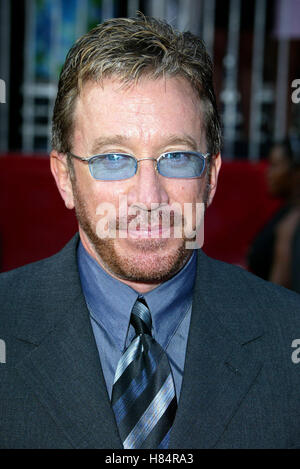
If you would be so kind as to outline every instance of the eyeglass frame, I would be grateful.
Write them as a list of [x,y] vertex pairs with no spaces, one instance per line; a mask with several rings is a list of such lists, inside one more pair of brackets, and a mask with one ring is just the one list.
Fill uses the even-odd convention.
[[[113,181],[124,180],[129,179],[135,175],[136,175],[139,162],[145,160],[151,160],[155,162],[156,171],[163,177],[166,177],[172,179],[194,179],[201,178],[205,172],[206,166],[206,159],[212,154],[208,152],[204,154],[199,152],[192,151],[186,150],[182,150],[178,151],[172,151],[162,153],[157,159],[153,157],[148,157],[137,159],[134,155],[123,153],[115,152],[98,154],[87,157],[83,157],[76,155],[69,151],[65,153],[74,158],[84,162],[88,163],[91,176],[96,180],[100,180],[110,182],[108,181]],[[167,154],[170,153],[184,153],[188,153],[193,154],[204,159],[204,167],[202,172],[200,176],[183,177],[179,177],[165,176],[159,172],[158,167],[159,160]],[[134,175],[128,178],[120,179],[98,179],[93,176],[91,166],[92,161],[100,156],[106,156],[112,154],[116,154],[129,157],[134,159],[136,164],[135,171]]]

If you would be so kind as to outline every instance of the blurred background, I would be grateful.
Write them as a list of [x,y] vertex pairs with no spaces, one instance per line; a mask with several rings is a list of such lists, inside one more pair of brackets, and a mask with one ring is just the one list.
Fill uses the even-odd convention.
[[[300,113],[300,0],[0,0],[0,210],[0,270],[5,271],[52,254],[62,247],[77,229],[74,214],[65,209],[50,175],[49,162],[52,111],[56,94],[58,77],[67,52],[76,39],[97,24],[108,18],[119,16],[134,16],[137,10],[166,20],[180,30],[191,30],[203,39],[213,60],[216,93],[223,124],[223,168],[215,201],[207,212],[204,249],[209,255],[251,270],[251,253],[255,237],[278,210],[288,203],[298,207],[298,196],[271,191],[266,179],[270,166],[270,154],[273,143],[287,141],[294,159],[299,156]],[[292,161],[287,177],[289,182],[298,168]],[[289,242],[293,241],[299,222],[295,215],[294,230]],[[262,249],[260,256],[265,257]]]

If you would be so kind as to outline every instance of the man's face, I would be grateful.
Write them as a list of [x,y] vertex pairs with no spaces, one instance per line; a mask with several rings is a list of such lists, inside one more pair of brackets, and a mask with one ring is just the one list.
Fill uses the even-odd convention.
[[[157,284],[171,277],[183,266],[191,254],[191,250],[185,248],[186,239],[172,236],[174,228],[171,221],[171,236],[165,238],[159,221],[154,227],[130,228],[129,223],[132,218],[128,217],[128,223],[120,238],[119,225],[125,223],[122,217],[118,218],[120,200],[125,200],[132,213],[150,215],[157,210],[164,211],[174,204],[182,209],[183,217],[185,204],[193,207],[192,222],[195,226],[195,206],[204,202],[205,194],[207,199],[207,177],[192,179],[174,179],[161,176],[156,170],[156,166],[154,160],[145,160],[138,163],[137,173],[129,179],[114,181],[95,180],[91,175],[87,164],[73,159],[75,175],[72,186],[73,198],[79,225],[81,239],[88,252],[109,272],[114,276],[128,282],[136,282],[140,284]],[[85,157],[102,153],[123,153],[134,155],[137,159],[151,157],[156,159],[163,153],[171,151],[190,150],[206,153],[207,149],[205,136],[202,123],[202,113],[199,99],[185,78],[154,79],[144,78],[138,83],[125,87],[119,80],[105,79],[103,85],[91,82],[85,84],[76,104],[72,153]],[[116,237],[101,239],[97,234],[97,224],[100,218],[97,208],[104,203],[113,204],[116,209],[117,219]],[[213,164],[212,173],[216,183],[220,157]]]

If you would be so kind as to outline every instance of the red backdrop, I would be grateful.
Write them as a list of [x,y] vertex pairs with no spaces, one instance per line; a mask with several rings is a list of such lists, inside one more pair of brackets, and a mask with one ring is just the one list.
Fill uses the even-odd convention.
[[[76,231],[76,220],[73,211],[67,210],[58,192],[53,178],[50,172],[48,157],[42,156],[7,155],[0,157],[0,250],[1,256],[0,265],[2,272],[53,254],[63,247]],[[278,206],[279,202],[268,198],[265,183],[265,171],[266,167],[265,163],[253,164],[243,161],[223,163],[217,192],[212,205],[208,208],[205,220],[205,232],[204,251],[213,257],[246,267],[246,255],[249,244],[257,232]]]

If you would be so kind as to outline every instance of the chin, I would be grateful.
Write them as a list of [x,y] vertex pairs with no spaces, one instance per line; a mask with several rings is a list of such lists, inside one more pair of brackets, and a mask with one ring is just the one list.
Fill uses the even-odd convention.
[[160,283],[167,280],[176,274],[185,264],[193,252],[185,247],[186,240],[182,238],[151,238],[147,237],[127,238],[102,238],[97,235],[96,230],[86,212],[85,206],[76,192],[76,202],[75,206],[77,218],[79,222],[79,228],[81,237],[88,251],[108,273],[117,278],[134,282],[149,283]]
[[177,240],[176,244],[164,239],[139,239],[134,241],[134,243],[124,240],[120,243],[115,240],[108,240],[104,243],[98,243],[94,247],[100,262],[111,274],[123,280],[146,283],[166,281],[177,273],[183,266],[191,255],[191,251],[185,249],[183,240]]

